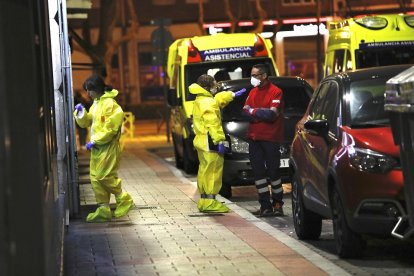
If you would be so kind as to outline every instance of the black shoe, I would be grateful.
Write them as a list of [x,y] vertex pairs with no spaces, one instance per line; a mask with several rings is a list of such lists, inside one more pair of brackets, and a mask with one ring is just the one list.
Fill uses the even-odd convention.
[[284,213],[283,208],[281,203],[277,202],[274,207],[273,210],[274,217],[275,216],[284,216]]
[[273,210],[272,208],[260,208],[260,209],[254,212],[251,213],[255,215],[255,216],[262,217],[269,217],[274,215]]

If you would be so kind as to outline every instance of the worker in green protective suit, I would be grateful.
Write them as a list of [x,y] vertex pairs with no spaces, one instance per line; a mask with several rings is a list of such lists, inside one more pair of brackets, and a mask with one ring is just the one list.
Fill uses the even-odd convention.
[[222,127],[220,108],[222,108],[232,101],[234,97],[242,96],[246,92],[246,88],[236,92],[227,91],[215,94],[217,87],[216,81],[212,76],[204,74],[199,77],[196,83],[191,84],[189,88],[189,92],[196,95],[193,108],[193,123],[195,135],[193,143],[197,151],[199,162],[199,166],[197,178],[197,184],[201,197],[197,203],[198,209],[202,212],[224,213],[229,211],[229,208],[221,202],[216,200],[216,196],[220,191],[222,184],[222,176],[224,160],[223,156],[225,151],[224,143],[225,137]]
[[86,145],[87,150],[91,151],[90,168],[90,178],[96,200],[99,206],[94,212],[87,215],[86,222],[101,222],[110,221],[112,217],[112,213],[109,205],[111,193],[115,195],[116,203],[116,208],[114,212],[114,217],[121,217],[127,214],[133,205],[133,201],[131,196],[127,192],[123,192],[121,186],[121,180],[118,176],[117,171],[119,165],[121,149],[119,142],[123,120],[123,110],[114,99],[117,95],[118,91],[109,86],[105,85],[104,80],[99,76],[93,75],[84,82],[83,86],[93,100],[93,103],[88,112],[81,104],[76,105],[74,113],[77,124],[82,128],[91,127],[91,140]]

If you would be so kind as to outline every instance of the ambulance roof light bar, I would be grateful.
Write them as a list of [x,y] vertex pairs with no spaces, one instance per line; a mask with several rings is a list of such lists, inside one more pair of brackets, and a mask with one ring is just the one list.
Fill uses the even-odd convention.
[[256,34],[255,36],[254,51],[254,56],[267,56],[268,54],[264,40],[260,36]]

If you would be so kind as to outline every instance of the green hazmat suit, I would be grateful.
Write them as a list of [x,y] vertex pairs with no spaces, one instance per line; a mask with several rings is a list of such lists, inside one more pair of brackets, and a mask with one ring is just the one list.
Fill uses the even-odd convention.
[[124,114],[122,109],[114,99],[118,94],[118,90],[114,90],[105,92],[99,99],[95,99],[88,113],[85,109],[82,114],[74,113],[77,124],[82,128],[91,127],[91,141],[96,145],[91,149],[90,168],[90,179],[97,203],[101,205],[95,212],[88,215],[87,221],[106,221],[111,219],[111,213],[109,208],[110,196],[114,193],[117,203],[117,207],[115,211],[115,216],[118,217],[125,215],[129,210],[133,203],[131,196],[127,193],[122,191],[121,180],[118,176],[117,171],[119,166],[121,150],[119,141],[121,134],[121,129]]
[[216,151],[209,149],[208,140],[208,134],[215,146],[220,142],[225,141],[225,135],[222,126],[220,108],[222,108],[233,100],[233,92],[220,92],[213,97],[211,93],[194,82],[189,88],[190,93],[197,95],[193,107],[193,124],[195,135],[193,143],[197,151],[199,162],[199,166],[197,178],[197,184],[201,197],[197,203],[198,209],[202,212],[216,212],[220,213],[229,211],[229,208],[222,203],[216,200],[215,197],[220,191],[222,184],[222,177],[224,160],[223,156]]

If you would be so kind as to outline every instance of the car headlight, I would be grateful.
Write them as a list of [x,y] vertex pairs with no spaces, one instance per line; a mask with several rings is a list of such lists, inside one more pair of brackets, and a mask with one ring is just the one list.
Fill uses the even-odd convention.
[[354,148],[354,151],[350,152],[349,155],[350,161],[352,166],[362,171],[376,172],[380,172],[384,173],[390,170],[396,166],[398,162],[394,158],[368,149]]
[[249,153],[249,144],[245,141],[237,137],[230,135],[229,134],[230,139],[231,147],[232,152],[243,153]]

